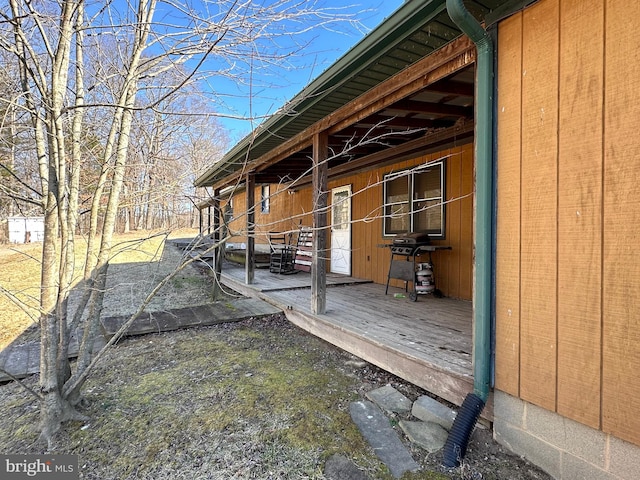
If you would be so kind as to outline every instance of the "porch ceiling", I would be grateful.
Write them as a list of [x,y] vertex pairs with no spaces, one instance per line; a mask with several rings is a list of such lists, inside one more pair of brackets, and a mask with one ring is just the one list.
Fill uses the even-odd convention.
[[[295,179],[311,172],[311,139],[274,161],[269,158],[270,154],[284,143],[318,122],[325,122],[329,131],[330,171],[372,156],[384,157],[384,152],[431,135],[443,142],[444,132],[450,131],[449,141],[453,137],[461,141],[472,137],[473,112],[474,72],[472,67],[467,67],[385,107],[371,111],[369,115],[346,126],[335,128],[327,119],[335,112],[371,89],[439,49],[462,34],[446,14],[445,0],[434,0],[429,2],[407,1],[393,14],[279,111],[233,148],[195,181],[196,186],[224,187],[226,178],[235,177],[247,160],[253,163],[257,183],[273,183]],[[504,0],[476,0],[464,2],[471,13],[481,20],[508,2]],[[425,144],[417,142],[423,150]]]
[[[365,118],[337,131],[331,131],[329,138],[329,171],[344,174],[364,166],[366,159],[371,159],[371,163],[380,164],[394,159],[384,153],[391,152],[400,146],[415,144],[415,148],[403,149],[403,155],[410,155],[416,151],[425,151],[427,142],[430,146],[450,142],[454,136],[458,142],[463,143],[473,135],[473,103],[474,75],[472,67],[468,67],[426,89],[375,112]],[[311,181],[310,173],[312,165],[312,147],[309,145],[304,148],[294,152],[279,162],[257,171],[256,182],[275,183],[297,179],[297,186]],[[433,141],[417,142],[427,137]],[[455,89],[447,87],[450,82],[454,85]],[[437,136],[440,132],[446,135]]]

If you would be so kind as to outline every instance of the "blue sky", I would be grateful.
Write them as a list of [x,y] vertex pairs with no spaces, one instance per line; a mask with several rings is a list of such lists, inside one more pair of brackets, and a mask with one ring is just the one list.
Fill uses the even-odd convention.
[[[315,29],[304,38],[309,42],[303,53],[295,55],[288,66],[281,68],[272,68],[256,81],[269,87],[254,86],[252,90],[227,80],[225,85],[218,84],[225,92],[223,101],[228,110],[219,112],[224,114],[230,111],[239,116],[260,116],[272,114],[288,100],[292,98],[353,46],[401,5],[405,0],[378,0],[366,3],[362,0],[352,4],[343,0],[324,0],[323,6],[343,9],[354,16],[363,28],[359,30],[347,23],[335,25],[331,31],[321,28]],[[232,143],[237,142],[257,126],[256,122],[226,118],[222,116],[219,121],[228,129]]]

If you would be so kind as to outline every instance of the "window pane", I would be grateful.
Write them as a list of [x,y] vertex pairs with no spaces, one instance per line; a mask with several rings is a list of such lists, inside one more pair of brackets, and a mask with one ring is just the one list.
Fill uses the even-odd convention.
[[427,232],[433,235],[444,236],[444,206],[442,205],[444,192],[443,177],[443,163],[428,165],[430,166],[414,174],[413,208],[413,230],[417,232]]
[[390,203],[408,201],[408,176],[401,176],[386,181],[386,192],[387,198],[384,203]]
[[441,174],[442,164],[440,163],[415,174],[414,179],[414,193],[413,198],[417,200],[437,198],[442,198],[442,191]]
[[332,227],[336,230],[347,230],[349,227],[350,214],[349,209],[349,191],[341,191],[333,193],[332,218]]
[[443,208],[441,200],[437,199],[438,200],[433,200],[414,202],[414,230],[417,232],[426,232],[433,234],[440,235],[444,233],[442,230],[442,216]]
[[261,188],[261,212],[264,213],[269,213],[270,207],[270,190],[269,185],[263,185]]
[[384,235],[401,234],[407,232],[427,232],[432,235],[444,237],[444,166],[443,161],[425,166],[420,166],[411,173],[407,171],[407,175],[399,176],[392,174],[385,177],[384,220]]
[[399,203],[391,205],[387,205],[385,208],[385,233],[388,234],[404,233],[409,231],[409,207],[408,203]]
[[409,175],[396,176],[396,174],[391,174],[385,178],[384,219],[384,234],[386,235],[407,232],[410,228],[409,205]]

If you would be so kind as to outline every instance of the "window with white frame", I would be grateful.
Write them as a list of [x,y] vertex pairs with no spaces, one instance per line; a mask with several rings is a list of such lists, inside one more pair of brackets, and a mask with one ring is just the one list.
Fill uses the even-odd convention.
[[444,162],[437,162],[424,165],[408,170],[387,174],[384,178],[384,194],[383,205],[384,211],[383,234],[387,236],[412,232],[425,232],[434,237],[444,238],[445,232],[444,191]]
[[269,185],[262,185],[261,190],[261,213],[269,213],[270,207],[270,190]]

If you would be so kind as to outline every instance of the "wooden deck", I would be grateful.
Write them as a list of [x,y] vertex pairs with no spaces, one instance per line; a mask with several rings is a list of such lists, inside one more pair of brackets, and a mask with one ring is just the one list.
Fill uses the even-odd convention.
[[[472,363],[472,302],[420,295],[415,303],[406,298],[395,298],[394,293],[403,293],[402,289],[389,287],[389,294],[385,296],[385,286],[341,275],[327,274],[327,312],[320,316],[311,313],[310,275],[302,272],[291,275],[272,274],[267,269],[255,269],[255,282],[251,286],[244,283],[244,268],[240,265],[225,263],[222,270],[223,283],[245,295],[260,298],[283,310],[290,321],[313,334],[359,357],[431,392],[457,405],[461,405],[467,393],[473,390]],[[482,414],[486,418],[491,418],[491,407]]]

